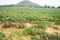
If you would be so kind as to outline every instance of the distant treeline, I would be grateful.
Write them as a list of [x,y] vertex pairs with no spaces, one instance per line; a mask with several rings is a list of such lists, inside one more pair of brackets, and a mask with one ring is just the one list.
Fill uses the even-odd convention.
[[13,7],[15,5],[0,5],[0,7]]
[[[38,6],[40,7],[37,6],[36,8],[60,8],[60,6],[56,7],[54,6],[50,6],[44,5],[46,6]],[[0,7],[18,7],[14,5],[13,5],[0,5]],[[26,6],[30,8],[31,8],[31,6]],[[23,7],[24,6],[17,6],[19,7]],[[36,7],[33,7],[34,8]]]

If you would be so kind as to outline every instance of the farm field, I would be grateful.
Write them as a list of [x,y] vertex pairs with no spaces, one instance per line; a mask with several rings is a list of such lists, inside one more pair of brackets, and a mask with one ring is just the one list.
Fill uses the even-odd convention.
[[12,7],[0,7],[0,40],[60,40],[60,9],[58,8],[26,8]]

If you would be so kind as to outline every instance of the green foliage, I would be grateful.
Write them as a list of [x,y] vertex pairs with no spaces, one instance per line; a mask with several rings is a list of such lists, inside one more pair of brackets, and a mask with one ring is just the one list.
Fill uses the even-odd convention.
[[4,8],[0,8],[1,12],[0,10],[0,21],[8,21],[6,20],[12,21],[16,21],[14,22],[19,21],[20,22],[33,21],[43,21],[41,20],[45,21],[49,20],[47,21],[53,21],[57,23],[59,23],[60,22],[59,18],[60,20],[60,10],[59,12],[60,9],[56,8],[58,9],[52,8],[54,9],[48,8],[38,8],[40,9],[36,8],[23,8],[11,7],[2,7]]
[[54,22],[57,22],[55,24],[59,25],[60,24],[60,20]]
[[46,37],[47,35],[44,30],[40,30],[35,28],[29,27],[30,28],[26,28],[23,30],[23,34],[27,34],[25,35],[29,34],[27,35],[34,35],[32,36],[37,35],[41,35],[42,37]]
[[29,37],[32,39],[30,40],[40,40],[40,39],[34,36]]
[[37,24],[33,26],[39,29],[45,29],[47,27],[51,27],[49,23],[46,21],[39,21],[35,22],[32,23]]
[[52,27],[57,30],[60,28],[56,27]]
[[23,34],[35,35],[38,35],[38,29],[37,31],[34,27],[34,29],[30,27],[29,28],[25,28],[23,31]]

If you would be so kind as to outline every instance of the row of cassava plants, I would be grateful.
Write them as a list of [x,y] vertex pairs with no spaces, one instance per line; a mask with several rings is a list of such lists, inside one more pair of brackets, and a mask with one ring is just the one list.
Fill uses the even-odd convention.
[[7,21],[18,21],[22,22],[29,21],[38,21],[45,20],[52,21],[58,23],[60,22],[60,13],[59,9],[54,9],[46,8],[46,11],[45,8],[39,8],[41,9],[35,8],[37,9],[31,8],[33,9],[29,8],[18,8],[14,7],[16,8],[12,7],[8,7],[10,8],[4,7],[0,9],[0,21],[4,21],[2,22]]

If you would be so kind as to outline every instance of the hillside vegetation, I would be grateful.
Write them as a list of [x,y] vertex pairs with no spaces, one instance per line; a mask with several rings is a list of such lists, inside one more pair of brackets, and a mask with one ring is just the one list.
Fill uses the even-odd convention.
[[60,40],[60,9],[56,8],[26,8],[12,7],[0,7],[0,40]]

